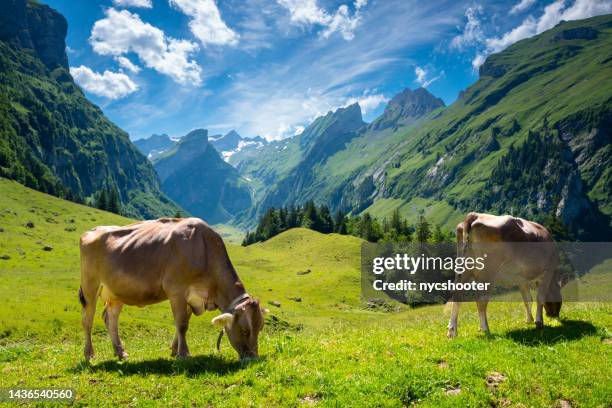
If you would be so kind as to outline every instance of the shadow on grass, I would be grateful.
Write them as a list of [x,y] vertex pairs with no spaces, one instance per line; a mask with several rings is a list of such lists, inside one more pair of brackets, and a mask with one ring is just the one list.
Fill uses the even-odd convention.
[[589,322],[577,320],[561,320],[561,324],[555,327],[545,326],[541,329],[532,328],[528,328],[513,330],[506,333],[506,337],[511,339],[516,342],[530,346],[535,346],[543,344],[553,344],[564,341],[571,341],[578,340],[584,337],[596,334],[598,330],[594,325]]
[[147,375],[151,374],[164,375],[179,375],[194,376],[206,373],[214,373],[220,375],[224,375],[244,368],[251,364],[255,364],[262,361],[263,358],[246,362],[241,362],[237,360],[228,361],[217,355],[201,355],[182,360],[170,358],[160,358],[151,360],[137,361],[120,361],[113,359],[90,365],[83,362],[78,363],[73,370],[75,372],[89,371],[94,372],[102,371],[118,373],[122,375]]

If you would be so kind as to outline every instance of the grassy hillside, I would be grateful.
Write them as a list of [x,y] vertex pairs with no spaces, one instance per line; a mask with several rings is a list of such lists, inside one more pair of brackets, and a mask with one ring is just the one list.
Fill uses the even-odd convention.
[[[574,406],[607,406],[612,399],[609,381],[612,376],[612,307],[608,304],[564,304],[563,321],[538,332],[524,323],[522,306],[509,303],[490,304],[491,338],[480,335],[473,304],[462,309],[459,338],[449,342],[445,336],[448,315],[442,305],[388,313],[365,308],[359,293],[359,240],[352,237],[319,234],[303,229],[290,230],[266,242],[245,247],[229,245],[229,254],[250,293],[258,296],[272,311],[260,339],[261,360],[241,366],[226,339],[219,354],[213,349],[217,332],[209,323],[215,312],[193,319],[188,335],[193,359],[178,362],[169,357],[173,326],[168,303],[142,308],[127,307],[121,315],[120,330],[131,359],[120,364],[112,356],[112,349],[100,317],[95,318],[94,339],[97,355],[91,366],[83,364],[79,304],[76,296],[79,284],[78,235],[94,225],[128,223],[127,219],[57,199],[22,187],[16,183],[0,179],[0,327],[0,387],[31,386],[75,387],[78,406],[104,405],[159,406],[408,406],[553,406],[567,400]],[[280,308],[269,304],[272,300],[280,303]],[[44,251],[45,244],[54,248]],[[23,226],[31,221],[33,228]]]
[[[405,140],[380,158],[376,171],[383,175],[376,182],[377,195],[386,198],[397,198],[407,203],[417,197],[444,202],[462,211],[471,210],[509,212],[530,218],[543,219],[546,214],[555,213],[566,224],[578,231],[582,228],[599,229],[600,238],[609,233],[612,150],[610,140],[612,72],[610,15],[580,21],[564,22],[554,28],[535,37],[518,42],[500,53],[490,56],[480,70],[480,79],[463,93],[456,102],[434,119],[424,123],[416,130],[406,132]],[[533,153],[541,158],[518,155],[530,132],[541,141],[542,148]],[[503,166],[502,160],[514,162],[513,173]],[[365,178],[373,169],[364,169],[359,177]],[[526,149],[532,151],[533,141]]]
[[[311,200],[357,214],[366,210],[381,218],[398,207],[406,218],[414,218],[422,208],[447,229],[454,229],[459,215],[471,211],[509,213],[542,222],[552,214],[583,240],[600,240],[609,238],[612,212],[612,150],[610,130],[612,123],[612,61],[609,57],[612,51],[612,16],[608,15],[577,21],[564,22],[541,34],[518,42],[499,53],[489,56],[481,68],[478,81],[460,94],[458,100],[448,107],[431,106],[419,120],[384,127],[386,113],[321,160],[308,160],[305,156],[294,158],[298,137],[285,142],[279,155],[274,150],[280,147],[271,144],[263,156],[243,161],[240,170],[255,182],[256,202],[265,197],[259,208]],[[300,177],[291,177],[291,171],[275,171],[276,167],[290,162]],[[262,176],[270,177],[261,183]]]
[[174,214],[179,208],[160,191],[158,178],[152,166],[130,141],[127,134],[104,116],[103,112],[86,98],[69,73],[65,41],[67,26],[65,18],[48,6],[23,0],[1,2],[0,13],[0,122],[0,176],[16,180],[29,187],[61,197],[67,197],[73,200],[91,198],[108,185],[116,186],[121,197],[124,212],[134,217],[156,217]]

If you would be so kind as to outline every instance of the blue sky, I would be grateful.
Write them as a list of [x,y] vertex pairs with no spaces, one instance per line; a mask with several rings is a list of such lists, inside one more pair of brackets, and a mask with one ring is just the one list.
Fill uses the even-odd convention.
[[318,115],[356,101],[360,103],[367,122],[381,113],[387,100],[404,88],[424,86],[450,105],[460,92],[477,79],[477,68],[488,54],[499,51],[519,40],[546,30],[562,20],[578,19],[612,12],[612,2],[604,0],[509,1],[383,0],[110,0],[101,1],[45,0],[66,17],[69,23],[67,45],[72,75],[89,97],[116,123],[136,139],[158,133],[180,136],[197,127],[208,128],[213,135],[235,129],[244,136],[262,135],[270,139],[288,137],[298,132]]

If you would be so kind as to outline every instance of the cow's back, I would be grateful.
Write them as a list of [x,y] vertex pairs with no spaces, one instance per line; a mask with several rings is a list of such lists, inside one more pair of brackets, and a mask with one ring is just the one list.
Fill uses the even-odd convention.
[[551,235],[547,229],[540,224],[520,218],[507,215],[499,216],[488,214],[471,213],[466,219],[470,221],[464,226],[468,232],[463,234],[468,241],[479,245],[481,251],[487,252],[491,263],[495,258],[500,263],[507,263],[518,266],[526,277],[531,278],[543,271],[551,268],[556,265],[558,258],[557,250]]
[[108,297],[115,297],[127,304],[145,305],[163,300],[168,296],[165,292],[173,287],[180,288],[191,283],[206,271],[206,232],[210,229],[202,220],[195,218],[177,219],[164,218],[156,220],[139,222],[124,227],[108,226],[95,228],[81,236],[81,254],[83,267],[90,269],[89,273],[96,274]]

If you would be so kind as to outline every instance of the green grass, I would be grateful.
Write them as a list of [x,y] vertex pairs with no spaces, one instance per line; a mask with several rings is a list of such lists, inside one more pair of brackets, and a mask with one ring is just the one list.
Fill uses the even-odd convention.
[[[551,407],[567,399],[573,406],[606,407],[612,401],[611,362],[612,307],[604,303],[576,303],[564,305],[562,323],[554,323],[540,332],[523,323],[523,307],[510,303],[491,303],[489,313],[492,337],[480,335],[474,305],[463,306],[458,339],[450,341],[445,337],[448,312],[444,306],[429,306],[411,310],[404,307],[394,314],[365,309],[359,293],[359,240],[352,237],[319,234],[305,229],[293,229],[268,241],[246,247],[228,245],[230,255],[249,292],[257,296],[271,309],[272,315],[260,337],[260,360],[240,366],[235,353],[224,339],[220,355],[214,348],[217,331],[209,324],[214,312],[192,320],[188,338],[193,358],[182,362],[170,358],[169,345],[174,331],[168,302],[144,308],[125,307],[119,328],[130,358],[121,364],[115,360],[101,318],[95,319],[94,340],[97,356],[90,366],[83,362],[79,304],[76,296],[79,284],[78,235],[94,225],[128,223],[127,219],[50,197],[0,179],[0,254],[11,258],[0,262],[0,387],[74,387],[77,392],[76,405],[89,406],[296,406],[314,404],[325,406],[515,406]],[[497,386],[487,386],[487,377],[497,373],[503,376]],[[452,389],[461,389],[456,396],[446,392]],[[44,244],[53,246],[53,251],[43,251]],[[267,304],[272,301],[280,302],[280,308]],[[34,229],[22,226],[32,220]]]
[[243,239],[244,239],[245,233],[244,231],[238,228],[231,225],[225,224],[216,224],[211,226],[221,235],[225,242],[228,242],[234,244],[241,244]]

